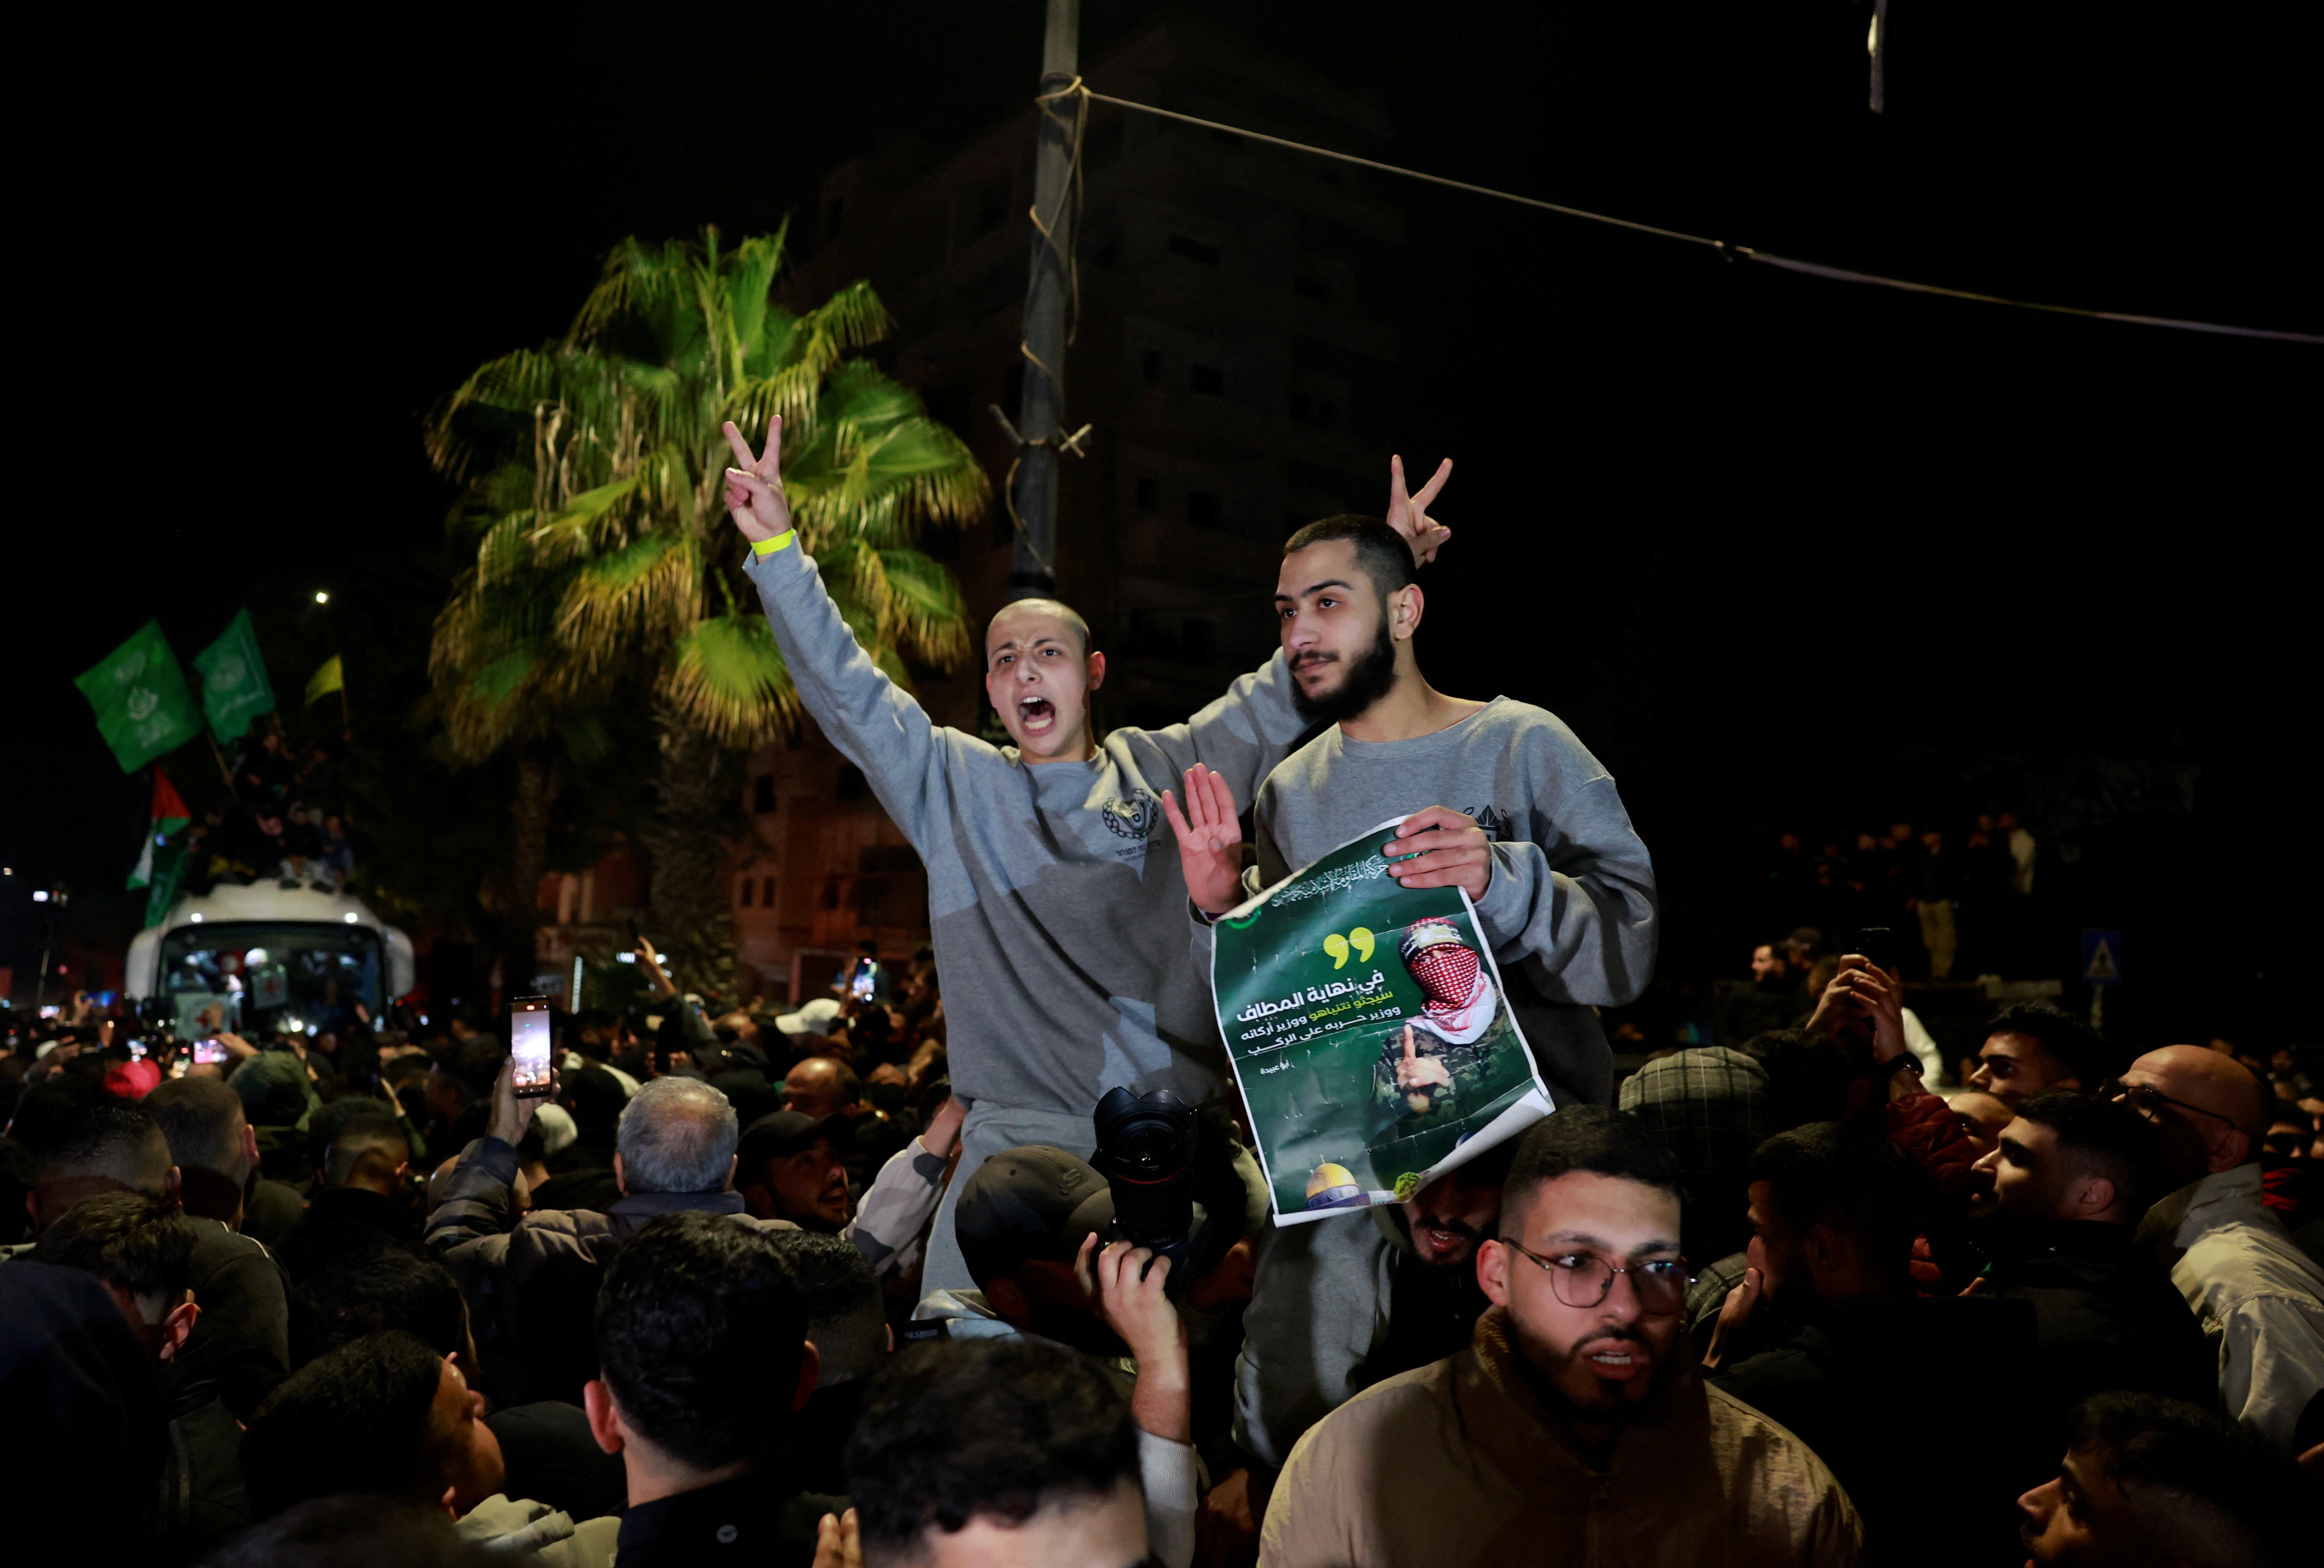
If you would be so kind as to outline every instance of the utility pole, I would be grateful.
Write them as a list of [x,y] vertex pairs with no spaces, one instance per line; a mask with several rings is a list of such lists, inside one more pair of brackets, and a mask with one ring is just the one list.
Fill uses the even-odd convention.
[[1019,436],[1019,459],[1011,499],[1019,526],[1014,540],[1010,598],[1046,597],[1055,592],[1058,453],[1064,436],[1063,372],[1067,337],[1066,318],[1075,226],[1074,145],[1083,104],[1060,97],[1077,78],[1079,0],[1047,0],[1037,143],[1030,272],[1023,321],[1024,376],[1016,429]]

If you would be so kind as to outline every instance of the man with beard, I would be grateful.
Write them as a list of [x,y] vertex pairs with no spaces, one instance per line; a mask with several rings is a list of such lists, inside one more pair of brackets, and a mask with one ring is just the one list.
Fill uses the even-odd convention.
[[1261,1561],[1268,1568],[1359,1568],[1389,1563],[1590,1561],[1841,1565],[1858,1561],[1861,1531],[1852,1506],[1822,1462],[1795,1437],[1700,1379],[1680,1331],[1687,1272],[1678,1245],[1681,1204],[1674,1165],[1657,1140],[1623,1111],[1582,1105],[1557,1112],[1524,1133],[1506,1185],[1498,1235],[1479,1248],[1478,1277],[1492,1302],[1466,1351],[1376,1386],[1324,1418],[1295,1448],[1264,1524]]
[[[1176,845],[1157,832],[1160,788],[1191,767],[1209,769],[1225,794],[1246,802],[1307,723],[1295,706],[1286,661],[1277,656],[1185,723],[1159,730],[1094,730],[1087,699],[1103,682],[1107,665],[1081,615],[1050,599],[1019,599],[995,614],[983,637],[984,690],[1012,744],[1001,748],[936,724],[859,646],[794,530],[779,473],[780,420],[771,420],[761,457],[731,423],[725,432],[740,466],[726,470],[725,497],[734,523],[752,545],[748,567],[799,699],[834,744],[856,766],[927,869],[934,950],[944,976],[952,1084],[970,1107],[962,1142],[970,1170],[1003,1148],[1040,1143],[1089,1153],[1094,1143],[1090,1111],[1109,1088],[1170,1089],[1194,1105],[1217,1097],[1227,1073],[1204,973],[1185,961],[1180,884],[1170,870]],[[1425,514],[1450,465],[1409,498],[1397,463],[1386,531],[1399,543],[1407,573],[1450,536]],[[925,1282],[932,1289],[966,1286],[948,1192],[928,1244]]]
[[1301,1435],[1335,1408],[1370,1386],[1462,1351],[1489,1303],[1476,1278],[1476,1246],[1497,1224],[1514,1144],[1507,1142],[1444,1175],[1398,1204],[1371,1206],[1367,1218],[1336,1219],[1270,1231],[1263,1240],[1236,1366],[1235,1443],[1250,1462],[1222,1476],[1206,1504],[1213,1526],[1235,1536],[1253,1531],[1265,1514],[1274,1479]]
[[[1284,652],[1301,716],[1329,727],[1266,779],[1254,803],[1259,886],[1269,885],[1388,820],[1403,819],[1380,851],[1405,888],[1462,887],[1498,961],[1509,1003],[1557,1103],[1609,1104],[1613,1090],[1611,1054],[1594,1009],[1633,1001],[1651,977],[1656,930],[1653,869],[1609,774],[1565,724],[1545,710],[1503,696],[1488,702],[1452,697],[1429,686],[1415,652],[1425,602],[1401,533],[1378,520],[1349,515],[1307,524],[1286,541],[1276,598]],[[1185,772],[1185,809],[1170,791],[1163,798],[1194,905],[1213,918],[1245,898],[1232,783],[1198,763]],[[1206,936],[1196,947],[1207,965]]]

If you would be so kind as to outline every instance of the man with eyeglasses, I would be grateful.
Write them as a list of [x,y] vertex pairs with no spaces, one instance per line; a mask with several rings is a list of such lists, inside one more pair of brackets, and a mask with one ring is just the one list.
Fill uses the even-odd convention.
[[2123,1100],[2160,1130],[2172,1177],[2182,1185],[2149,1209],[2138,1233],[2171,1267],[2172,1280],[2218,1347],[2219,1394],[2228,1414],[2294,1453],[2324,1440],[2324,1274],[2263,1203],[2257,1154],[2274,1106],[2272,1089],[2233,1058],[2190,1045],[2175,1045],[2141,1056],[2121,1077],[2099,1085],[2099,1098]]
[[1264,1523],[1261,1568],[1366,1568],[1377,1564],[1573,1561],[1840,1564],[1858,1562],[1862,1535],[1855,1508],[1822,1462],[1794,1435],[1702,1379],[1680,1329],[1688,1271],[1679,1246],[1681,1204],[1676,1167],[1662,1143],[1627,1112],[1583,1104],[1558,1111],[1524,1134],[1506,1183],[1498,1234],[1478,1249],[1478,1278],[1491,1303],[1466,1351],[1374,1386],[1314,1426],[1295,1447]]

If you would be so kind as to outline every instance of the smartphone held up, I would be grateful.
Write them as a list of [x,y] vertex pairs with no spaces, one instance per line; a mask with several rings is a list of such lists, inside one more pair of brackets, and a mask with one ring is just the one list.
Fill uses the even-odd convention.
[[531,1099],[547,1096],[551,1091],[551,1050],[552,1019],[549,998],[536,995],[512,997],[508,1002],[512,1063],[512,1082],[516,1095]]

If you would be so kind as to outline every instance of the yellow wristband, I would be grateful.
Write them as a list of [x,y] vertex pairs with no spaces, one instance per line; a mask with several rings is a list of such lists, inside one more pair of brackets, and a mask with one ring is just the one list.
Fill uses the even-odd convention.
[[764,557],[777,553],[792,545],[796,540],[796,530],[788,530],[773,539],[752,542],[752,549],[754,556]]

